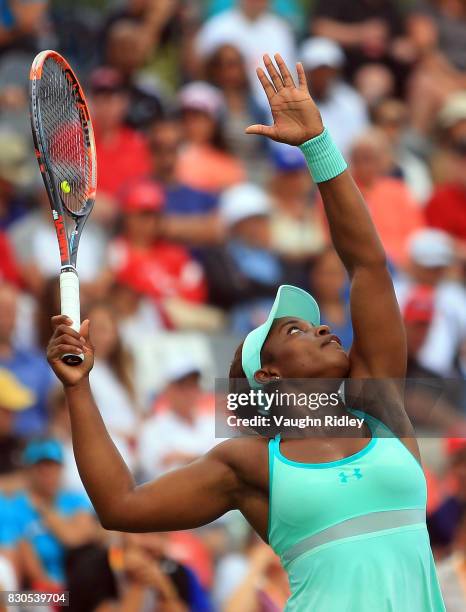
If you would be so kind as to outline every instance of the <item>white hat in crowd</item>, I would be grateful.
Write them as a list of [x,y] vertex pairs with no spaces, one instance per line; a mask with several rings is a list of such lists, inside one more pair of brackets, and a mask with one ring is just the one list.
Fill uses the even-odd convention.
[[164,372],[164,376],[166,383],[171,383],[179,381],[192,374],[201,374],[201,369],[197,363],[192,359],[186,356],[180,356],[179,358],[170,360],[167,365]]
[[336,43],[329,39],[321,37],[313,37],[306,40],[302,45],[299,56],[306,70],[312,70],[321,66],[326,66],[338,69],[344,65],[345,57],[342,48]]
[[257,185],[250,183],[243,183],[232,187],[224,191],[220,199],[220,217],[226,226],[230,227],[247,218],[257,216],[269,216],[272,206],[270,198],[266,192]]
[[220,118],[225,105],[223,94],[219,89],[207,83],[200,81],[195,81],[182,87],[178,95],[178,101],[181,109],[189,109],[204,112],[216,118]]
[[455,257],[455,253],[453,241],[449,235],[443,231],[435,229],[422,229],[417,231],[409,237],[408,249],[411,259],[420,266],[430,268],[448,266],[452,264]]

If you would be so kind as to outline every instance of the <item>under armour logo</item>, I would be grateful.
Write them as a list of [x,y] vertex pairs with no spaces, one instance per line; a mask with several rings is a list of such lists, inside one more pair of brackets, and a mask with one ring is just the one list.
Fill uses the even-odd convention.
[[350,478],[353,478],[357,480],[360,480],[363,476],[361,473],[361,469],[359,468],[353,468],[353,469],[352,473],[347,472],[343,471],[339,473],[340,482],[343,483],[347,483]]

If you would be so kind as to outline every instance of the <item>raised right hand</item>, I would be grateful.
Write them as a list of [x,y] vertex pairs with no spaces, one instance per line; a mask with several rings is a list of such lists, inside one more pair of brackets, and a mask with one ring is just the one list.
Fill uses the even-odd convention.
[[[53,334],[47,348],[47,358],[50,365],[57,376],[64,386],[74,386],[87,377],[94,364],[94,349],[89,338],[89,320],[85,320],[81,325],[79,333],[73,330],[70,326],[72,322],[67,316],[59,315],[51,318]],[[62,360],[62,356],[67,353],[84,354],[84,360],[80,365],[72,366],[65,364]]]

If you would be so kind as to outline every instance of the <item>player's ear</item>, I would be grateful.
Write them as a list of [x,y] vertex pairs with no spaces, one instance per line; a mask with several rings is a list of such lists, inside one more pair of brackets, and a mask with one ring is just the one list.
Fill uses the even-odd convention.
[[257,382],[264,384],[274,381],[278,380],[281,378],[279,370],[274,366],[265,366],[257,371],[254,376]]

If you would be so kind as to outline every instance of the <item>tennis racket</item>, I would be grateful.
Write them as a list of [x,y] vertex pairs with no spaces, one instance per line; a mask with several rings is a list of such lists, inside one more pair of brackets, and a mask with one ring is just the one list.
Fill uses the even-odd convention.
[[[37,160],[48,195],[57,236],[61,262],[60,284],[61,312],[72,320],[72,328],[79,332],[80,320],[79,282],[76,266],[78,247],[83,228],[95,202],[97,172],[94,136],[88,107],[81,87],[76,76],[66,60],[55,51],[47,50],[38,54],[33,61],[30,73],[30,105],[31,125]],[[66,354],[61,358],[69,365],[78,365],[84,360],[84,355]]]

